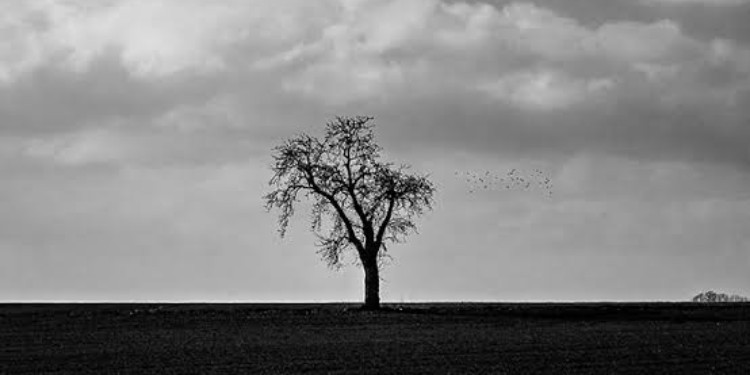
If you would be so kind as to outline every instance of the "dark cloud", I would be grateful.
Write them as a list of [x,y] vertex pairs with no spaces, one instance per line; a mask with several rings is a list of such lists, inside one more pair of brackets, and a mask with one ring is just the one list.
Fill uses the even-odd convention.
[[6,87],[0,87],[0,114],[3,119],[2,133],[7,134],[30,134],[52,132],[63,132],[115,119],[129,119],[135,122],[147,120],[177,105],[196,105],[214,96],[229,79],[220,77],[197,77],[154,80],[137,80],[113,57],[95,61],[88,70],[79,73],[52,66],[39,69]]
[[745,169],[750,168],[750,129],[746,127],[748,116],[744,106],[700,105],[659,106],[657,97],[643,90],[617,96],[601,107],[595,105],[549,113],[531,113],[467,93],[452,95],[446,94],[438,99],[404,101],[385,108],[373,109],[369,113],[377,113],[383,137],[395,147],[404,150],[420,146],[469,151],[478,151],[511,157],[529,155],[555,157],[575,154],[583,151],[618,155],[639,160],[677,160],[726,163]]

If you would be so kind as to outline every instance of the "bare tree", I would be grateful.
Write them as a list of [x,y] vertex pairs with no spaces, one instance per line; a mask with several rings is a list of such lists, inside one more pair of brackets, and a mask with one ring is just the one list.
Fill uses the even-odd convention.
[[353,248],[364,271],[365,308],[376,309],[380,307],[379,286],[379,270],[388,249],[386,244],[402,242],[409,233],[416,230],[414,219],[432,207],[434,187],[427,177],[407,173],[409,167],[380,161],[381,147],[375,143],[373,117],[338,117],[326,125],[325,134],[321,139],[303,134],[287,140],[281,145],[274,148],[273,176],[269,183],[275,189],[264,196],[267,210],[279,209],[280,236],[284,237],[300,193],[312,201],[311,229],[318,237],[318,252],[331,268],[342,267],[342,256],[345,250]]

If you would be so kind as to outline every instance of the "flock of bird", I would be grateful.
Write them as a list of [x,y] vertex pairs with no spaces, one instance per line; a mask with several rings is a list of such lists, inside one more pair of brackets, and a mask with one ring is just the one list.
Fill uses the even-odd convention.
[[527,190],[532,188],[537,189],[541,189],[546,195],[551,197],[553,193],[553,186],[550,178],[543,173],[541,169],[534,169],[533,172],[527,175],[522,174],[518,169],[514,168],[504,175],[495,174],[489,171],[479,172],[463,172],[455,171],[454,175],[465,180],[469,185],[469,193],[474,193],[483,190],[498,190],[503,188],[508,190],[513,189],[522,189]]

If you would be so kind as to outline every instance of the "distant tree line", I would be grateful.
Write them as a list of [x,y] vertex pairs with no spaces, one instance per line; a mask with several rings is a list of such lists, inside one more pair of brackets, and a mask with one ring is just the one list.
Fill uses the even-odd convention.
[[748,298],[734,294],[732,295],[728,295],[724,293],[719,293],[712,291],[709,291],[698,294],[691,300],[694,302],[750,302]]

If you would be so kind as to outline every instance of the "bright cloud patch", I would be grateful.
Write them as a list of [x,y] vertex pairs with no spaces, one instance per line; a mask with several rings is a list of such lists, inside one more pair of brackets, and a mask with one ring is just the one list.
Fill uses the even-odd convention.
[[575,80],[555,72],[543,71],[541,72],[513,74],[502,78],[493,83],[480,85],[480,89],[501,100],[507,101],[524,108],[535,110],[543,110],[562,109],[602,94],[615,85],[611,79]]
[[[230,1],[209,3],[200,1],[148,1],[128,0],[91,3],[84,1],[57,2],[34,0],[10,5],[4,3],[0,26],[4,36],[0,49],[0,76],[8,80],[12,74],[20,74],[36,67],[59,62],[76,72],[85,72],[93,61],[115,55],[134,76],[145,78],[171,75],[181,72],[209,73],[225,69],[232,54],[230,48],[243,45],[254,50],[267,50],[276,48],[287,41],[303,37],[309,26],[320,21],[319,15],[329,11],[325,5],[311,7],[299,1],[259,2]],[[300,22],[303,16],[307,18],[307,22]]]

